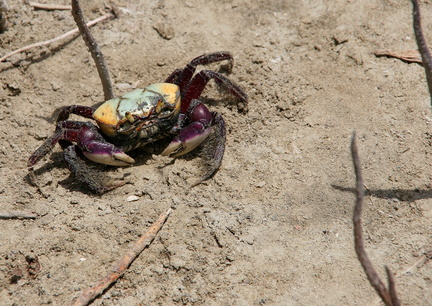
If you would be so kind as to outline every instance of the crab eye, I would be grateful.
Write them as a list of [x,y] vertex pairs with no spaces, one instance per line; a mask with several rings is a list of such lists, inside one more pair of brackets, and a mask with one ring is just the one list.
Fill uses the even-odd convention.
[[155,108],[155,110],[156,114],[160,114],[163,110],[165,108],[165,104],[163,100],[161,99],[159,99]]
[[158,118],[163,118],[168,117],[170,116],[172,112],[172,108],[168,106],[165,106],[158,115]]

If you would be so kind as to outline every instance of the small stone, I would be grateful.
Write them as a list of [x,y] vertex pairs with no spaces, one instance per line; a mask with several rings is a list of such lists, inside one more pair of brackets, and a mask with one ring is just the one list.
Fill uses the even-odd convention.
[[266,184],[266,182],[264,181],[259,182],[257,185],[256,183],[256,187],[261,188],[265,186]]
[[134,195],[132,195],[127,198],[127,202],[130,202],[139,200],[139,197]]
[[349,41],[348,37],[343,35],[344,34],[338,33],[333,35],[333,39],[336,46],[337,45],[343,44]]
[[115,87],[121,91],[123,92],[124,91],[130,91],[136,88],[131,84],[127,83],[118,83],[114,85],[116,86]]
[[54,81],[54,82],[51,83],[51,88],[52,86],[53,91],[58,91],[61,87],[62,86],[58,83]]
[[154,23],[153,27],[158,33],[161,37],[167,40],[169,40],[173,38],[174,36],[174,29],[170,24],[166,23],[159,22],[155,24]]

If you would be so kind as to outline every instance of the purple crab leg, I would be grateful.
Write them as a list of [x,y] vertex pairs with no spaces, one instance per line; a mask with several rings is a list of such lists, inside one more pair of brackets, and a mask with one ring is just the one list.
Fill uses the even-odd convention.
[[188,117],[191,118],[192,122],[180,131],[180,132],[162,153],[162,155],[168,155],[172,157],[177,157],[186,154],[195,148],[205,140],[210,134],[212,130],[212,126],[216,126],[213,130],[215,134],[213,140],[213,154],[210,161],[210,166],[202,177],[190,187],[193,187],[208,179],[220,168],[225,150],[226,134],[226,129],[224,119],[219,113],[213,112],[210,113],[206,106],[194,99],[192,109]]
[[134,160],[126,154],[119,148],[108,142],[100,135],[98,130],[95,126],[88,122],[65,121],[61,121],[57,123],[56,133],[45,141],[33,154],[29,159],[28,164],[29,167],[35,164],[53,149],[56,143],[62,140],[69,142],[69,143],[74,142],[79,146],[85,156],[91,160],[100,163],[118,166],[126,166],[134,163]]
[[27,163],[27,166],[30,167],[34,165],[50,152],[51,152],[54,147],[59,141],[62,135],[61,132],[56,132],[56,133],[47,139],[30,157]]
[[216,52],[199,56],[194,59],[189,63],[182,69],[178,69],[171,74],[168,78],[166,82],[177,84],[180,88],[183,93],[185,87],[189,82],[192,78],[192,77],[195,72],[198,65],[206,65],[217,62],[225,60],[233,60],[232,56],[229,52],[223,51],[219,51],[221,52]]
[[70,106],[64,107],[60,113],[59,114],[57,120],[57,122],[64,121],[68,119],[70,114],[75,114],[84,117],[84,118],[93,119],[93,114],[95,110],[95,108],[78,105],[72,105]]
[[224,154],[225,149],[226,135],[226,129],[224,120],[220,113],[212,112],[213,120],[213,125],[218,127],[214,129],[216,134],[214,138],[215,141],[214,146],[213,155],[211,159],[211,163],[205,174],[190,187],[193,187],[208,179],[213,176],[216,171],[220,168]]
[[180,77],[183,71],[183,69],[175,69],[167,79],[166,77],[165,83],[171,83],[176,84],[177,81]]
[[188,118],[189,124],[180,130],[178,134],[161,154],[165,156],[176,157],[183,155],[193,150],[200,144],[210,135],[211,131],[212,115],[208,108],[198,100],[194,100],[191,105],[191,108],[188,113]]
[[182,113],[186,112],[192,100],[199,98],[207,83],[212,79],[220,86],[224,88],[235,97],[241,101],[247,103],[247,96],[236,84],[232,83],[229,79],[222,75],[213,71],[209,70],[203,70],[196,74],[193,78],[189,83],[185,89],[186,94],[182,100],[181,111]]

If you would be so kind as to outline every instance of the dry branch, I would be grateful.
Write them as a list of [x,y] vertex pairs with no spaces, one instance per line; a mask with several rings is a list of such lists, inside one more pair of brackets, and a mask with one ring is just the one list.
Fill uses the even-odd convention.
[[114,95],[112,87],[111,79],[109,74],[108,67],[101,50],[94,38],[85,22],[82,11],[79,5],[79,0],[72,0],[72,14],[81,34],[81,35],[89,50],[96,65],[97,70],[102,83],[104,94],[105,101],[114,98]]
[[[392,274],[389,278],[389,285],[390,289],[388,290],[373,267],[372,263],[368,257],[364,246],[361,216],[363,204],[364,192],[363,180],[361,171],[361,167],[356,142],[356,135],[353,133],[351,144],[351,150],[355,173],[356,179],[356,202],[353,215],[355,249],[359,260],[371,285],[376,291],[386,306],[398,306],[400,304],[397,298],[394,280]],[[390,270],[386,267],[387,275],[391,274]]]
[[98,296],[124,274],[126,270],[130,265],[148,245],[149,246],[167,219],[172,209],[169,210],[161,214],[157,220],[141,238],[134,243],[126,253],[110,271],[107,275],[103,278],[94,286],[84,291],[73,303],[74,306],[87,305],[93,301]]
[[37,215],[33,213],[22,211],[1,211],[0,214],[0,219],[36,219],[37,217]]
[[70,10],[73,8],[69,5],[50,4],[45,4],[34,2],[29,2],[29,5],[35,8],[35,9],[50,10]]
[[[432,259],[432,250],[430,250],[426,252],[413,264],[400,273],[401,276],[402,275],[411,272],[414,268],[418,268],[422,266],[424,264],[430,259]],[[399,274],[395,274],[398,275],[400,275]]]
[[386,50],[381,49],[374,52],[374,55],[378,57],[383,56],[391,57],[396,58],[402,60],[406,62],[413,62],[422,64],[422,60],[421,55],[418,50],[406,50],[402,51]]
[[420,9],[418,0],[412,0],[413,6],[413,26],[416,39],[419,51],[421,55],[426,74],[427,81],[430,95],[432,104],[432,58],[424,37],[421,24],[421,20]]
[[[77,28],[61,35],[55,38],[45,41],[36,43],[23,47],[12,52],[0,58],[0,62],[4,61],[8,58],[14,55],[33,48],[49,45],[55,42],[76,34],[79,32],[78,28]],[[94,20],[87,23],[87,26],[92,26],[104,20],[114,17],[114,15],[110,13],[109,13]]]

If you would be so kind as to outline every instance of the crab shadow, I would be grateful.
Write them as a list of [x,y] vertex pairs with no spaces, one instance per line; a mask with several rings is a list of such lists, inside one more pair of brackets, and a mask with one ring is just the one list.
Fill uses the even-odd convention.
[[[401,201],[413,202],[417,200],[428,199],[432,198],[432,189],[367,189],[365,191],[365,195],[372,196],[379,198],[386,199],[397,199]],[[349,192],[355,195],[356,193],[356,189],[352,187],[345,187],[336,185],[332,185],[333,188],[343,192]]]
[[[69,170],[64,158],[63,151],[51,153],[49,160],[35,170],[29,171],[25,178],[30,185],[37,187],[44,196],[47,196],[43,190],[45,187],[58,184],[70,191],[78,191],[90,195],[98,195],[93,192],[81,184]],[[122,180],[126,184],[131,183],[128,179],[132,172],[125,172],[120,174],[115,171],[118,167],[111,166],[95,163],[85,159],[82,160],[87,166],[91,172],[96,173],[102,178],[107,181],[114,180]],[[53,169],[58,169],[62,173],[66,172],[69,174],[64,177],[58,177],[50,179],[43,179],[43,175],[53,171]]]
[[[119,167],[94,163],[84,158],[84,163],[88,166],[90,170],[103,178],[124,181],[124,184],[132,184],[133,180],[133,168],[140,167],[147,167],[148,161],[152,159],[154,155],[160,155],[174,138],[174,136],[165,138],[128,152],[126,153],[136,161],[131,167],[122,167],[123,171],[116,171]],[[211,168],[214,156],[214,150],[216,143],[216,135],[214,129],[207,140],[192,151],[180,157],[173,158],[161,165],[157,166],[158,169],[163,169],[174,164],[177,159],[182,159],[187,161],[191,161],[197,158],[201,158],[203,165],[200,170],[204,173],[206,169]],[[51,171],[54,168],[68,169],[63,157],[63,151],[51,153],[50,158],[51,162],[46,163],[27,175],[26,179],[30,184],[39,188],[44,187],[39,185],[37,177]],[[71,191],[79,191],[88,194],[94,194],[81,185],[76,179],[72,173],[63,180],[58,180],[58,184]],[[49,116],[37,116],[50,123],[54,126],[59,114],[65,107],[57,107]],[[224,100],[203,98],[202,100],[206,105],[213,106],[223,104],[226,106],[233,105],[231,99]],[[104,102],[98,102],[91,107],[95,108],[99,107]],[[210,176],[211,177],[216,174],[217,170]]]
[[[132,184],[133,180],[133,168],[143,167],[147,167],[147,162],[153,158],[153,155],[160,155],[172,139],[169,138],[160,140],[129,152],[128,153],[136,162],[130,167],[123,167],[121,172],[116,171],[121,167],[98,164],[84,158],[83,162],[90,168],[92,172],[100,173],[100,176],[110,180],[122,181],[126,184]],[[70,191],[76,191],[91,195],[98,195],[85,187],[76,180],[75,176],[71,173],[64,178],[49,180],[45,183],[43,179],[37,179],[55,168],[69,172],[68,167],[64,160],[63,151],[52,152],[47,162],[36,169],[29,172],[25,178],[29,184],[38,188],[42,192],[41,188],[57,183]],[[192,160],[198,157],[203,157],[204,145],[200,145],[196,150],[177,158],[188,160]],[[158,170],[175,164],[176,158],[172,158],[168,162],[158,166]]]

